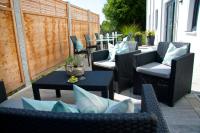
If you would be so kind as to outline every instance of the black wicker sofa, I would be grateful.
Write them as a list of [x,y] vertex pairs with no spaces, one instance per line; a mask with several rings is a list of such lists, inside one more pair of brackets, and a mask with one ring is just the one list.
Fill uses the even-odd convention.
[[2,107],[0,107],[0,117],[1,125],[0,132],[5,133],[21,132],[22,133],[50,133],[48,132],[60,133],[64,131],[68,133],[168,133],[169,131],[160,109],[158,103],[151,85],[144,85],[142,96],[142,113],[122,114],[93,114],[61,113],[49,112],[37,111],[21,109]]

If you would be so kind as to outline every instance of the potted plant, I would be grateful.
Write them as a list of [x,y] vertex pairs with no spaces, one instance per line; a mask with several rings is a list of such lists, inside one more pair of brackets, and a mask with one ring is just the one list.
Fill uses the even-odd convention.
[[74,76],[78,77],[84,75],[84,67],[82,62],[79,56],[77,55],[75,56],[69,56],[66,60],[65,65],[65,69],[68,75],[70,76]]
[[154,44],[155,36],[155,32],[153,31],[147,31],[147,43],[149,46],[153,46]]
[[143,45],[142,44],[142,33],[140,32],[136,32],[134,38],[138,45],[139,46]]

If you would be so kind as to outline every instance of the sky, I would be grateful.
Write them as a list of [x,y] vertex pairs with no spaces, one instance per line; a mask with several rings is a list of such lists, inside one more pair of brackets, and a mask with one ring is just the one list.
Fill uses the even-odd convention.
[[85,9],[89,9],[91,11],[96,13],[100,15],[100,22],[101,24],[104,19],[105,21],[105,17],[102,11],[103,7],[107,0],[65,0],[63,1],[67,1],[74,5],[81,7]]

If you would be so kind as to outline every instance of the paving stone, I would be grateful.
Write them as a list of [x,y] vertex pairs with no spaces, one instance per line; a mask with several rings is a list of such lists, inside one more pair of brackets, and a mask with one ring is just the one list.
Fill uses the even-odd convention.
[[171,133],[200,133],[200,126],[198,125],[178,125],[174,124],[176,125],[169,125],[170,129],[169,129]]

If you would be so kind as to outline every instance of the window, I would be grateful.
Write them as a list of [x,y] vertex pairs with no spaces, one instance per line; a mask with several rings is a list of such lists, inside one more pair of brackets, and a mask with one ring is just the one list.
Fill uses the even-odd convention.
[[193,12],[192,25],[192,29],[191,27],[192,31],[196,31],[197,25],[198,16],[199,10],[199,6],[200,0],[195,0]]

